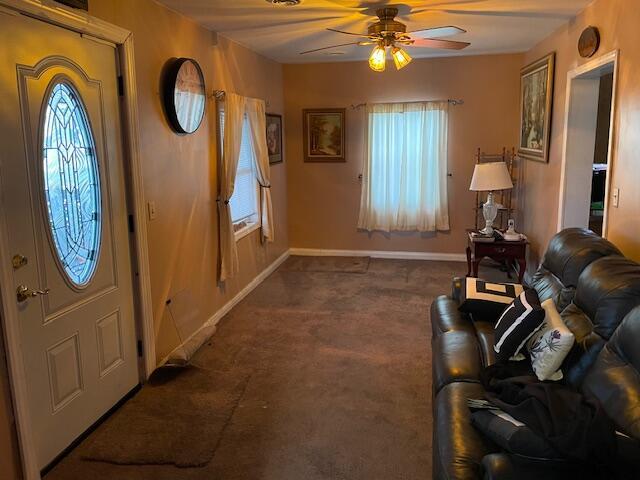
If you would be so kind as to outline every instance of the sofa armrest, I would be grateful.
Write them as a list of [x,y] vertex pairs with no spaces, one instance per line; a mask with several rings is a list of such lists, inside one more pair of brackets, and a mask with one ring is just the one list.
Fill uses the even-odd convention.
[[463,313],[458,310],[458,303],[449,297],[443,295],[435,299],[431,306],[431,314],[430,318],[432,330],[433,338],[440,336],[441,334],[453,331],[462,331],[474,334],[474,327],[468,315]]
[[494,453],[485,456],[482,461],[483,480],[565,480],[569,478],[595,479],[594,472],[587,467],[577,465],[576,463],[559,460],[538,460],[521,457],[506,453]]

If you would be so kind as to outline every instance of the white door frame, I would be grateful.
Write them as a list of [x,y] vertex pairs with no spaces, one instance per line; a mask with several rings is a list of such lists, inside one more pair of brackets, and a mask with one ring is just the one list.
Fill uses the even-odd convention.
[[617,90],[619,63],[619,50],[615,50],[596,58],[568,72],[565,103],[564,135],[558,209],[558,221],[557,226],[558,232],[564,228],[564,217],[566,196],[567,168],[568,132],[570,116],[573,81],[585,74],[598,69],[608,64],[613,64],[613,84],[611,108],[609,141],[607,158],[608,168],[605,186],[604,216],[602,236],[607,239],[608,227],[610,187],[612,174],[612,164],[614,157],[614,150],[616,134],[617,102]]
[[[85,12],[54,4],[46,0],[0,0],[0,14],[24,15],[80,33],[116,44],[119,54],[121,74],[124,82],[124,98],[121,104],[124,139],[125,162],[131,177],[126,186],[132,204],[129,209],[134,218],[135,230],[135,243],[132,261],[133,270],[136,274],[134,280],[134,295],[137,331],[143,346],[143,357],[140,373],[141,382],[146,380],[156,367],[155,344],[150,286],[150,274],[147,244],[146,216],[139,144],[137,93],[135,73],[133,36],[131,32],[91,16]],[[7,361],[24,478],[28,480],[40,479],[40,473],[34,447],[33,434],[28,407],[27,384],[23,362],[13,275],[8,239],[8,227],[5,216],[1,213],[7,210],[0,197],[0,290],[2,324],[7,354]]]

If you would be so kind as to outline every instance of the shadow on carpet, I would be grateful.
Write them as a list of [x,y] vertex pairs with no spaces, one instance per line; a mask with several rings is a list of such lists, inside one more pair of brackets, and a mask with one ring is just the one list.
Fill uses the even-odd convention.
[[289,260],[283,267],[283,271],[294,272],[317,272],[340,273],[365,273],[369,270],[370,257],[366,256],[360,257],[315,257],[291,256]]
[[242,396],[250,377],[246,370],[242,373],[236,369],[218,372],[205,370],[199,367],[190,366],[183,368],[165,367],[156,371],[146,386],[94,432],[79,448],[81,459],[122,465],[174,465],[178,467],[202,467],[212,459],[218,443]]

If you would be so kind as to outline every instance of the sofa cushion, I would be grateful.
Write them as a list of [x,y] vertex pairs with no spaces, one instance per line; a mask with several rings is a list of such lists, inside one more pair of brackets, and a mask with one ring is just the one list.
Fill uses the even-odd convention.
[[496,363],[496,355],[494,349],[494,340],[495,336],[494,323],[487,321],[474,321],[473,325],[476,331],[478,343],[482,357],[483,366],[489,366]]
[[563,372],[568,383],[579,386],[606,343],[627,313],[640,303],[640,265],[623,257],[611,256],[596,261],[588,266],[580,277],[573,303],[561,312],[562,319],[575,336],[576,343],[565,361]]
[[582,385],[582,390],[598,399],[608,415],[622,432],[640,441],[640,350],[638,346],[640,339],[640,307],[636,307],[633,311],[629,313],[600,353],[593,367],[588,373]]
[[434,399],[433,411],[433,480],[474,480],[480,478],[481,472],[480,465],[484,456],[490,453],[500,451],[499,447],[486,438],[471,425],[471,413],[467,406],[467,398],[482,398],[484,391],[481,384],[457,382],[445,386]]
[[573,228],[561,231],[552,238],[545,253],[542,263],[534,275],[529,285],[537,291],[542,302],[552,297],[559,311],[563,310],[573,299],[580,274],[592,262],[603,257],[613,255],[621,255],[620,251],[612,244],[589,230]]
[[432,362],[433,382],[432,386],[434,394],[441,390],[444,386],[453,382],[479,382],[482,362],[475,333],[463,331],[451,331],[432,338]]

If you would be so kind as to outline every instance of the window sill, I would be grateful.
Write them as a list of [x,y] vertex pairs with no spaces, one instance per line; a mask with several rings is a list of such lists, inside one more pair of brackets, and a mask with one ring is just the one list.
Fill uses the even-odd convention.
[[234,233],[235,239],[236,242],[248,235],[259,228],[260,227],[259,223],[255,222],[251,222],[253,223],[249,223],[245,226],[239,230]]

